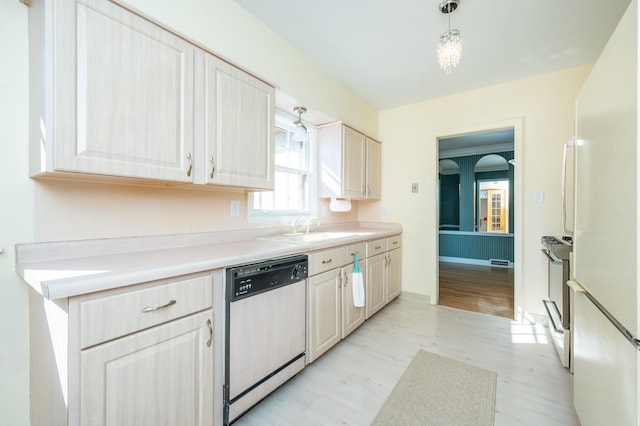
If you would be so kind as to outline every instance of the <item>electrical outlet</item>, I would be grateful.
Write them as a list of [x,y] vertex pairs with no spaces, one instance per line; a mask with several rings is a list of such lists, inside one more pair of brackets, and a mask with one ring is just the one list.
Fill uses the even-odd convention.
[[240,214],[240,201],[238,200],[231,200],[230,203],[230,216],[233,217],[238,217]]

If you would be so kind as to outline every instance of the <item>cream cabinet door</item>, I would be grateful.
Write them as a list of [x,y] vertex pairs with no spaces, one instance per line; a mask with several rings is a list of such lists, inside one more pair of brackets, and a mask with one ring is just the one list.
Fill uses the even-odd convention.
[[312,362],[341,340],[341,300],[340,283],[341,269],[335,269],[312,277],[308,278],[307,331],[307,363]]
[[366,136],[346,126],[343,126],[343,160],[342,168],[343,172],[342,189],[344,197],[364,198],[366,193],[365,182],[365,177],[366,171],[365,164]]
[[379,254],[366,259],[366,263],[367,267],[366,272],[366,289],[365,296],[366,320],[374,314],[384,306],[386,301],[386,294],[385,285],[386,281],[385,277],[386,269],[385,263],[386,259],[385,254]]
[[273,87],[213,56],[205,53],[204,63],[205,95],[204,105],[205,149],[204,161],[206,183],[260,189],[274,189],[275,183],[274,166],[275,96]]
[[80,356],[81,368],[80,416],[82,425],[109,425],[113,426],[128,425],[210,425],[214,423],[213,376],[212,311],[208,310],[87,349],[82,351]]
[[381,144],[373,139],[367,138],[366,157],[366,180],[367,192],[366,197],[369,199],[380,199],[381,195]]
[[[342,276],[341,280],[342,308],[341,337],[345,338],[365,321],[365,307],[355,307],[353,301],[353,279],[352,281],[353,266],[349,266],[347,267],[343,267],[341,271]],[[361,269],[365,268],[364,260],[360,260]],[[363,271],[363,275],[366,283],[366,275]],[[366,301],[366,290],[365,292],[365,303]]]
[[389,250],[385,255],[386,259],[386,273],[385,275],[387,280],[386,291],[386,303],[388,303],[401,293],[401,285],[402,253],[401,249]]
[[[55,26],[52,89],[49,93],[53,106],[49,116],[42,123],[45,133],[53,128],[53,139],[55,154],[53,168],[57,171],[63,171],[184,182],[192,181],[192,170],[194,135],[193,111],[194,99],[194,47],[179,37],[108,1],[98,0],[83,0],[69,3],[56,9],[58,22]],[[75,10],[69,9],[73,3]]]

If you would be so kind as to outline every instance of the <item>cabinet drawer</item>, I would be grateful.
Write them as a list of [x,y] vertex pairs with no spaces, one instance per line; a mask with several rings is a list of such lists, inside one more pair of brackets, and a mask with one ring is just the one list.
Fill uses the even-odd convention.
[[386,243],[385,239],[380,239],[368,242],[367,243],[367,257],[375,256],[376,255],[382,253],[387,250],[386,249]]
[[353,263],[353,254],[357,252],[361,260],[366,259],[366,242],[357,243],[340,247],[340,266],[348,265]]
[[387,245],[387,250],[391,250],[395,249],[400,248],[402,244],[401,243],[402,239],[400,234],[396,236],[389,237],[386,239]]
[[309,253],[308,257],[309,271],[309,276],[315,275],[328,270],[341,266],[340,249],[336,248]]
[[212,307],[212,290],[213,282],[211,273],[204,275],[194,275],[175,279],[158,281],[157,285],[92,299],[80,302],[80,315],[81,321],[80,338],[81,348],[86,348],[102,342],[122,336]]

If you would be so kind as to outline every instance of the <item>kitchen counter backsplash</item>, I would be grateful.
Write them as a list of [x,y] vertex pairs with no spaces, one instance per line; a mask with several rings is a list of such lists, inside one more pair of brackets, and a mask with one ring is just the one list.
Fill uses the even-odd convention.
[[298,253],[306,253],[329,247],[400,234],[403,228],[397,223],[373,222],[354,222],[319,226],[313,228],[313,232],[354,232],[353,236],[337,239],[301,244],[282,241],[266,240],[262,238],[280,235],[290,231],[289,227],[256,229],[205,233],[115,238],[88,240],[23,244],[16,245],[16,271],[29,285],[46,298],[52,300],[121,287],[161,279]]

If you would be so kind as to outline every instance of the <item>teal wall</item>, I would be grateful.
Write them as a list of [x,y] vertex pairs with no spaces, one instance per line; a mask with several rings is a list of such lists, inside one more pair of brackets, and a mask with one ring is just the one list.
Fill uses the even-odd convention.
[[508,260],[514,263],[514,253],[513,234],[479,233],[467,233],[451,231],[439,231],[439,256],[481,260],[498,259]]
[[459,196],[460,174],[455,174],[451,175],[440,175],[440,229],[453,230],[459,230],[460,217],[459,215],[460,209],[460,198]]
[[[514,169],[511,165],[506,171],[478,173],[477,177],[474,171],[476,163],[483,157],[491,154],[477,154],[467,156],[446,158],[457,163],[460,169],[460,175],[440,175],[440,224],[449,224],[454,223],[450,216],[449,206],[455,205],[455,199],[458,194],[457,186],[454,193],[453,187],[448,183],[448,179],[452,179],[451,176],[458,176],[459,182],[459,192],[458,209],[459,219],[457,223],[460,231],[474,232],[474,184],[478,178],[483,179],[508,178],[509,182],[509,230],[513,233],[514,225]],[[514,155],[513,151],[491,153],[503,157],[507,161],[513,159]]]
[[[513,238],[514,222],[514,168],[510,165],[508,170],[502,171],[474,173],[475,165],[481,158],[490,154],[479,154],[467,156],[447,158],[456,162],[460,168],[460,175],[440,175],[440,224],[454,224],[456,219],[451,217],[453,213],[451,206],[455,206],[457,198],[459,232],[444,232],[452,229],[441,227],[439,238],[439,256],[485,260],[494,259],[504,259],[514,262]],[[480,233],[475,232],[474,199],[474,185],[480,180],[505,179],[509,179],[509,228],[510,234]],[[514,158],[513,151],[492,153],[503,157],[507,161]],[[457,184],[453,190],[452,176],[456,176],[459,181],[459,190]]]

